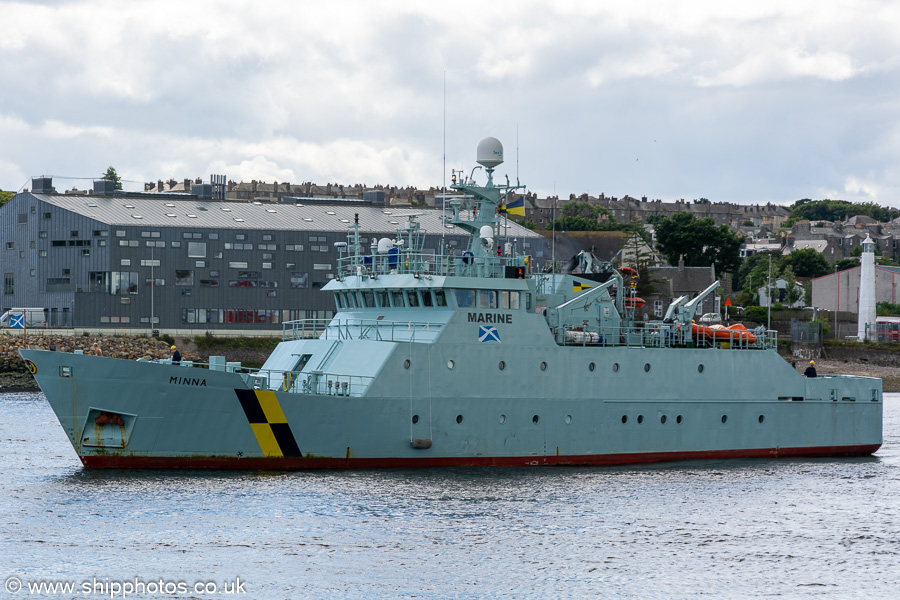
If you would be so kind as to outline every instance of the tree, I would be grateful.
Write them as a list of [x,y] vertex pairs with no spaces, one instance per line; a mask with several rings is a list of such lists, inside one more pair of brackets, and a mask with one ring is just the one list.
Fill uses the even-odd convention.
[[656,229],[657,249],[664,255],[670,264],[676,264],[683,255],[685,266],[704,266],[715,265],[717,273],[729,272],[734,273],[740,265],[740,240],[726,225],[716,226],[712,218],[697,219],[689,212],[681,212],[657,221]]
[[860,262],[858,258],[848,258],[837,261],[835,264],[837,271],[841,271],[853,268],[860,265]]
[[115,168],[113,166],[109,166],[102,179],[114,181],[115,183],[115,188],[118,190],[122,190],[121,178],[118,175]]
[[785,282],[785,301],[788,306],[793,306],[800,298],[803,294],[803,290],[798,288],[796,284],[796,277],[792,268],[790,265],[785,265],[780,276]]
[[5,205],[15,194],[12,192],[8,192],[0,190],[0,206]]
[[784,266],[790,266],[797,277],[806,277],[813,278],[822,276],[831,272],[832,268],[824,256],[813,248],[796,249],[784,258]]

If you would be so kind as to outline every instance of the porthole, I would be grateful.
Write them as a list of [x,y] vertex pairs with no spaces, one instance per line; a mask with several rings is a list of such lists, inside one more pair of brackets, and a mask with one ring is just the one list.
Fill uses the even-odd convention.
[[413,415],[411,420],[413,424],[417,424],[419,421],[419,416],[417,415]]
[[454,368],[455,364],[456,363],[452,360],[448,360],[447,364],[447,368],[451,370]]
[[638,424],[641,424],[643,421],[643,415],[638,415],[637,420]]
[[505,363],[504,361],[500,361],[498,364],[498,367],[501,371],[505,369]]
[[540,368],[542,371],[546,371],[547,367],[547,363],[545,362],[541,362],[540,364]]
[[456,420],[457,424],[461,424],[463,421],[463,416],[461,415],[457,415]]
[[682,422],[682,416],[680,415],[679,414],[676,418],[676,422],[677,424],[681,424]]
[[649,372],[651,368],[650,364],[649,363],[645,363],[644,368],[645,372]]
[[588,366],[589,371],[593,372],[595,369],[595,363],[591,362]]
[[409,369],[411,364],[409,359],[408,359],[404,361],[404,367],[405,369]]
[[566,415],[565,418],[565,422],[566,424],[570,424],[572,420],[572,416],[570,415]]
[[501,422],[501,424],[505,423],[506,417],[506,415],[504,414],[500,414],[498,418],[500,424]]
[[627,415],[623,415],[621,420],[623,424],[626,424],[628,419]]
[[614,363],[612,369],[615,373],[616,372],[619,370],[619,365],[618,363]]
[[667,420],[667,416],[666,415],[662,415],[660,418],[660,420],[661,424],[665,424]]
[[759,423],[763,423],[765,419],[764,415],[760,414],[758,418]]
[[727,422],[727,415],[723,415],[721,418],[721,421],[723,424]]
[[532,419],[532,422],[537,425],[540,419],[539,415],[534,415]]
[[699,364],[698,367],[698,371],[699,373],[703,373],[704,369],[704,365],[703,364]]

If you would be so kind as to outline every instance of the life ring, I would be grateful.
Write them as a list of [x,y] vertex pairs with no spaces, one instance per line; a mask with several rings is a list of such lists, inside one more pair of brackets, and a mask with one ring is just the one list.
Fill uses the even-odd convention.
[[471,264],[474,260],[474,254],[470,251],[464,251],[462,254],[462,259],[463,263],[467,265]]
[[284,372],[283,376],[282,389],[284,391],[288,391],[292,388],[293,382],[293,378],[291,372]]

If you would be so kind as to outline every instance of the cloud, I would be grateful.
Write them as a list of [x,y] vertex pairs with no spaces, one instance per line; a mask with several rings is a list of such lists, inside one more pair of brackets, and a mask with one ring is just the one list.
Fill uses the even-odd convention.
[[113,164],[125,178],[137,181],[228,174],[228,178],[431,186],[449,178],[443,168],[445,121],[447,168],[471,168],[478,139],[494,134],[506,144],[508,174],[516,172],[540,194],[589,192],[670,199],[702,197],[742,202],[789,201],[825,190],[861,198],[876,194],[886,203],[897,189],[890,167],[900,160],[897,111],[900,7],[867,0],[849,5],[767,1],[739,4],[717,2],[608,4],[571,1],[462,2],[449,9],[422,2],[268,2],[263,11],[251,2],[114,2],[107,0],[17,3],[0,1],[5,29],[0,49],[0,137],[6,147],[0,187],[19,187],[21,176],[49,172],[91,177]]

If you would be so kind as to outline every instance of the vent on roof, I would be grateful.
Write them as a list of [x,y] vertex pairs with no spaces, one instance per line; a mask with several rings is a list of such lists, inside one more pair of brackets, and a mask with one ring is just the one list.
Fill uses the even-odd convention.
[[91,207],[96,207],[99,206],[95,203],[90,202],[86,204],[88,205],[86,206]]
[[176,214],[174,213],[166,213],[167,218],[168,217],[175,218],[176,216]]
[[341,222],[346,223],[350,223],[349,219],[340,219]]
[[234,218],[234,221],[239,222],[244,222],[244,219],[242,218],[236,218],[238,217]]
[[390,223],[391,224],[395,225],[399,225],[399,222],[391,220]]
[[102,196],[111,195],[116,191],[116,185],[115,181],[103,179],[101,180],[94,180],[94,195],[98,195]]
[[124,205],[125,208],[131,209],[135,208],[134,205],[128,204]]
[[311,218],[306,217],[302,219],[307,222],[311,222],[314,220]]
[[258,201],[254,201],[253,204],[256,205],[262,205],[262,203]]
[[49,194],[53,193],[52,178],[48,177],[37,177],[32,179],[32,193],[37,194]]
[[187,216],[190,218],[198,218],[197,215],[193,214],[188,214]]
[[266,208],[267,212],[272,213],[276,213],[277,211],[273,209],[267,209]]
[[231,212],[232,210],[231,208],[223,207],[221,210],[225,212]]
[[337,214],[333,211],[326,211],[328,215],[335,215]]
[[198,210],[201,211],[208,211],[208,209],[204,207],[200,206],[202,207],[198,207]]
[[133,218],[137,219],[141,219],[143,218],[142,215],[133,215],[132,214]]
[[171,203],[166,203],[165,206],[168,207],[175,207],[175,205]]

